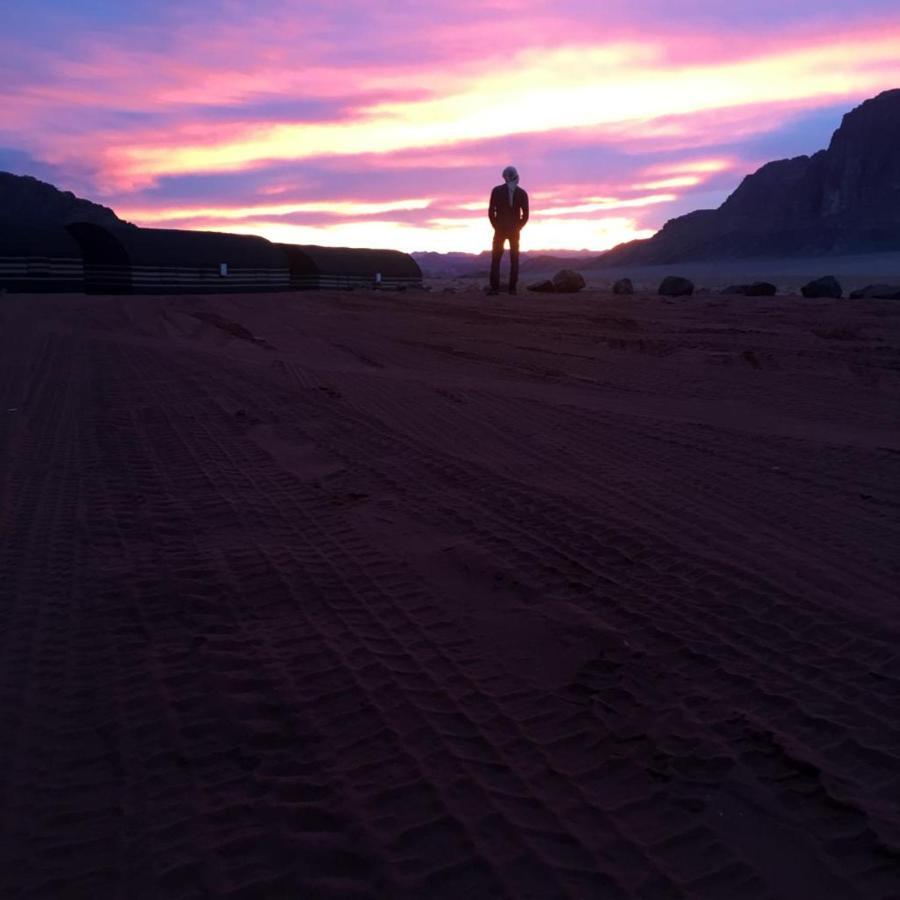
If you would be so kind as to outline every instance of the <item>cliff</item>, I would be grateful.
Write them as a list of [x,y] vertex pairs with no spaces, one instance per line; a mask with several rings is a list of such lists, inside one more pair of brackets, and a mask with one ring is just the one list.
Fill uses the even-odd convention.
[[770,162],[746,178],[717,210],[699,210],[671,220],[652,238],[621,244],[601,256],[595,266],[648,265],[683,261],[729,259],[765,256],[781,257],[876,252],[900,250],[900,88],[883,93],[845,114],[827,149],[808,156]]
[[7,224],[38,226],[63,225],[75,221],[91,222],[102,225],[125,226],[129,224],[118,218],[111,209],[78,197],[67,191],[60,191],[55,187],[30,176],[22,176],[0,171],[0,220]]

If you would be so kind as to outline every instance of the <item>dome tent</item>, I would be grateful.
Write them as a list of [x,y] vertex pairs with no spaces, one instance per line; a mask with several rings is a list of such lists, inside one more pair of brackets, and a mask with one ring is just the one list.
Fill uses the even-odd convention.
[[15,220],[0,220],[0,290],[19,293],[79,292],[83,290],[83,268],[80,247],[62,226],[54,225],[25,223]]
[[408,254],[395,250],[365,249],[303,245],[277,244],[287,257],[290,267],[290,287],[295,290],[320,289],[346,289],[377,286],[388,289],[397,289],[422,286],[422,273],[416,261]]
[[0,220],[0,289],[12,292],[36,292],[83,291],[90,294],[161,294],[259,292],[322,289],[384,288],[393,290],[422,286],[422,273],[416,261],[406,253],[390,250],[273,244],[262,237],[224,233],[139,228],[135,226],[79,221],[64,225],[34,224]]
[[133,294],[188,293],[217,293],[279,291],[290,289],[287,257],[276,246],[261,237],[223,233],[136,228],[118,228],[80,222],[69,225],[67,229],[81,247],[84,260],[84,288],[87,293],[129,293]]

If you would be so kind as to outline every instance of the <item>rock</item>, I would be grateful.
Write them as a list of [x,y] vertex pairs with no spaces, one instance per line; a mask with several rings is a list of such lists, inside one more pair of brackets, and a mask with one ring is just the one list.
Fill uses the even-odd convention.
[[849,296],[852,299],[900,299],[900,286],[894,285],[874,284],[852,291]]
[[612,286],[612,290],[613,294],[630,295],[634,294],[634,287],[630,278],[623,278],[616,281]]
[[759,369],[762,368],[761,364],[756,354],[751,348],[742,352],[741,357],[750,365],[755,369]]
[[566,269],[561,270],[553,277],[552,282],[556,292],[563,293],[574,293],[584,288],[586,284],[585,280],[581,274],[572,270]]
[[693,294],[694,288],[694,284],[688,279],[675,276],[666,276],[659,286],[658,293],[664,296],[689,296]]
[[834,276],[825,276],[808,283],[801,288],[801,292],[805,298],[831,298],[838,299],[842,297],[843,293],[842,287]]
[[776,286],[770,283],[764,282],[755,282],[749,284],[731,285],[719,292],[722,294],[727,294],[749,296],[774,296],[777,292]]
[[537,292],[541,292],[552,293],[556,292],[556,288],[554,282],[550,280],[543,280],[527,285],[527,290]]

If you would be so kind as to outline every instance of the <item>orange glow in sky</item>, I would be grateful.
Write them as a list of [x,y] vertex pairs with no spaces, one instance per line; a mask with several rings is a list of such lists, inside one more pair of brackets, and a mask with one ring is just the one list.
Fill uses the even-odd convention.
[[[887,3],[861,2],[833,28],[810,0],[799,0],[795,18],[776,4],[758,15],[735,3],[698,1],[695,13],[650,0],[640,16],[624,2],[593,11],[577,0],[521,0],[512,18],[502,3],[460,0],[459,9],[437,18],[423,5],[393,11],[362,0],[351,13],[311,0],[301,17],[261,0],[256,15],[241,4],[214,9],[204,0],[175,14],[166,2],[152,12],[121,8],[113,18],[71,13],[60,0],[24,8],[0,42],[0,53],[18,72],[13,87],[0,88],[0,162],[0,167],[34,175],[113,207],[123,218],[147,226],[242,231],[285,241],[479,252],[490,244],[486,200],[506,164],[515,163],[532,198],[532,219],[523,235],[523,249],[605,249],[622,241],[650,235],[673,215],[721,202],[748,172],[767,159],[813,152],[826,144],[843,111],[882,90],[900,85],[900,12]],[[497,49],[497,28],[509,38],[502,53]]]

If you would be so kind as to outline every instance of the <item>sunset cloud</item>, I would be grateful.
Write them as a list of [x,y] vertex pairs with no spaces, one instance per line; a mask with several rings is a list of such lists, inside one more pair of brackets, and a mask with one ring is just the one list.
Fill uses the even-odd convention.
[[426,209],[432,202],[428,199],[412,199],[387,202],[325,201],[286,203],[244,207],[236,206],[232,207],[198,208],[188,206],[164,208],[123,208],[119,211],[128,218],[150,224],[171,223],[186,219],[218,221],[224,219],[231,219],[289,215],[299,213],[322,213],[334,216],[351,217],[366,216],[388,212]]
[[[663,47],[636,45],[562,48],[545,54],[538,63],[522,52],[507,65],[507,73],[481,72],[442,97],[380,102],[361,109],[355,120],[328,122],[261,122],[186,126],[159,137],[155,132],[140,132],[106,150],[106,173],[126,184],[137,185],[167,174],[243,170],[274,160],[300,161],[325,156],[353,156],[362,152],[384,154],[415,148],[444,147],[467,143],[474,136],[483,139],[597,128],[601,138],[603,126],[631,123],[641,130],[645,123],[668,119],[676,132],[687,123],[672,122],[674,117],[796,101],[818,102],[875,90],[888,77],[900,80],[900,27],[888,34],[861,33],[839,43],[822,44],[739,62],[666,67]],[[835,67],[835,56],[849,61]]]
[[[698,203],[718,202],[762,159],[760,138],[784,156],[819,149],[850,106],[900,82],[900,15],[887,3],[798,2],[792,9],[761,0],[753,14],[737,4],[698,1],[688,14],[656,0],[608,3],[601,14],[585,0],[462,3],[442,15],[428,3],[397,2],[392,7],[356,0],[335,9],[326,3],[236,3],[117,8],[93,19],[54,1],[24,9],[0,38],[0,52],[11,70],[0,89],[0,167],[32,159],[35,172],[64,173],[60,186],[106,202],[136,224],[246,231],[320,243],[392,244],[403,249],[482,249],[487,243],[486,196],[506,162],[518,164],[535,208],[526,243],[532,248],[599,248],[651,233],[668,218]],[[809,121],[807,137],[793,124]]]

